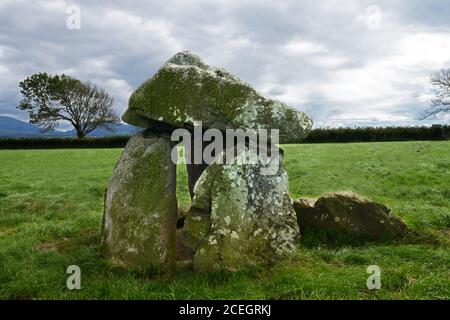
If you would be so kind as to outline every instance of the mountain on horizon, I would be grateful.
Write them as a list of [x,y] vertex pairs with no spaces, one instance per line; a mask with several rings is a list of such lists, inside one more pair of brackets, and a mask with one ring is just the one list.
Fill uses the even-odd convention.
[[38,127],[32,124],[10,117],[4,116],[0,116],[0,137],[18,137],[16,136],[26,137],[40,135],[44,134],[42,130]]
[[[55,131],[45,132],[37,126],[24,121],[19,120],[15,118],[6,116],[0,116],[0,138],[12,138],[52,137],[76,137],[76,130],[63,131],[53,130]],[[110,131],[105,128],[98,128],[87,135],[91,137],[101,137],[121,135],[130,135],[142,129],[127,124],[120,123],[112,125],[112,130]]]

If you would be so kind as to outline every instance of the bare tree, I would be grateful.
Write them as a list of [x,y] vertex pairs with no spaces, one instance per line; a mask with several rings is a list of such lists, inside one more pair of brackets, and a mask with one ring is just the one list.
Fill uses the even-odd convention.
[[51,76],[46,73],[39,73],[32,76],[19,83],[23,97],[19,109],[28,111],[31,123],[37,124],[47,130],[54,129],[60,121],[68,121],[73,126],[77,133],[77,138],[84,138],[87,134],[100,127],[104,127],[108,129],[110,125],[119,121],[119,117],[114,112],[112,108],[114,102],[112,97],[104,90],[89,82],[84,83],[74,78],[64,75]]
[[87,83],[83,83],[76,92],[73,107],[72,106],[73,114],[73,125],[77,132],[77,135],[80,139],[97,128],[102,127],[108,128],[108,125],[119,122],[119,117],[114,112],[112,108],[114,101],[112,97],[103,89],[99,88],[94,84],[89,82]]
[[432,74],[430,78],[431,82],[433,86],[433,93],[436,98],[432,99],[430,107],[426,110],[422,118],[423,119],[427,118],[443,113],[450,113],[450,69],[443,69],[438,72]]

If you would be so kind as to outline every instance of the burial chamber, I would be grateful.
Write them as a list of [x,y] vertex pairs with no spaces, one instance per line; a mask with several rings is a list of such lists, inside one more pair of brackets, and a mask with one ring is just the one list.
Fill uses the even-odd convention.
[[[177,233],[176,165],[171,158],[171,152],[176,145],[171,139],[172,132],[180,127],[191,131],[199,123],[206,129],[217,129],[224,133],[226,129],[278,130],[280,143],[297,142],[305,138],[312,126],[312,120],[305,114],[279,101],[265,97],[248,84],[225,70],[207,65],[200,57],[188,50],[176,54],[163,65],[157,72],[134,91],[129,100],[129,106],[122,118],[126,122],[144,129],[129,140],[115,167],[106,191],[101,246],[103,254],[114,263],[141,269],[155,268],[164,271],[175,270],[177,262],[177,248],[182,247],[182,251],[191,253],[193,270],[204,271],[224,269],[233,270],[254,265],[271,263],[292,253],[297,246],[299,235],[297,220],[292,201],[288,195],[288,179],[281,154],[267,162],[261,161],[256,153],[246,145],[244,149],[246,156],[253,159],[253,163],[242,163],[238,161],[242,155],[236,148],[224,150],[220,156],[232,152],[234,162],[223,164],[219,162],[187,164],[188,180],[192,203],[185,216],[183,230]],[[265,170],[275,162],[279,166],[269,176]]]

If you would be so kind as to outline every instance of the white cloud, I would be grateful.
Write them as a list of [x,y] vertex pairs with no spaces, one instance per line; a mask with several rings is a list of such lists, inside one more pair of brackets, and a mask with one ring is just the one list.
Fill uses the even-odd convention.
[[287,44],[283,46],[282,50],[288,55],[297,56],[314,54],[326,52],[326,50],[323,45],[317,43],[306,41],[292,41]]
[[129,97],[133,91],[133,89],[125,80],[121,79],[112,78],[108,79],[102,83],[105,89],[110,92],[114,92],[116,103],[117,108],[120,113],[123,113],[126,109]]
[[449,66],[450,62],[450,32],[445,33],[439,32],[434,33],[426,32],[414,32],[416,33],[406,34],[401,38],[399,39],[395,54],[392,58],[385,59],[387,63],[393,66],[397,65],[397,68],[412,71],[427,72],[441,68],[446,65]]

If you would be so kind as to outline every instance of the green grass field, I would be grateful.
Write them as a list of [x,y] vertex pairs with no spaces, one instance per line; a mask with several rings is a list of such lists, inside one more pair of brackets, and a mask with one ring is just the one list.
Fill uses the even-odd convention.
[[[121,149],[39,150],[0,150],[0,298],[5,299],[225,299],[450,299],[450,142],[398,142],[391,143],[333,144],[289,145],[284,146],[292,197],[315,196],[328,191],[351,190],[386,204],[407,222],[413,231],[401,242],[367,243],[358,245],[327,241],[309,234],[303,236],[297,255],[290,260],[269,268],[206,274],[196,274],[186,269],[171,275],[144,274],[114,266],[102,259],[98,252],[102,214],[103,193],[115,163],[121,153]],[[369,291],[366,286],[367,266],[375,264],[381,267],[381,290]],[[67,267],[73,264],[81,266],[81,290],[66,289]],[[179,166],[178,198],[181,206],[188,204],[186,172]]]

